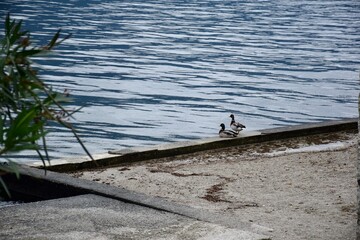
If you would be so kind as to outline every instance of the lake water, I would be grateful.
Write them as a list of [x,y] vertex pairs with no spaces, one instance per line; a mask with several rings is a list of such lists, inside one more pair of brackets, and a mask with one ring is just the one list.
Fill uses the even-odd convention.
[[[24,27],[32,32],[32,37],[43,43],[61,27],[63,33],[71,33],[72,37],[57,48],[56,54],[37,60],[42,78],[59,90],[69,89],[75,102],[70,108],[84,106],[81,112],[77,113],[75,124],[84,142],[92,153],[100,153],[132,146],[148,145],[216,136],[221,122],[229,124],[231,112],[250,130],[353,117],[357,116],[357,99],[359,91],[360,47],[360,0],[333,1],[293,0],[230,1],[204,0],[200,1],[74,0],[53,1],[37,0],[3,0],[0,4],[0,12],[3,18],[8,11],[15,19],[24,19]],[[84,154],[70,133],[54,127],[49,139],[53,157],[74,156]]]

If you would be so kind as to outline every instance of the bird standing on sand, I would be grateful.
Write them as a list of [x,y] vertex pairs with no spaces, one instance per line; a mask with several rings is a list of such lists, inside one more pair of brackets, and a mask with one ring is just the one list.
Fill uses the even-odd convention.
[[220,124],[221,128],[219,132],[219,136],[223,138],[233,138],[237,136],[238,134],[238,133],[231,130],[225,130],[225,126],[224,123],[222,123]]
[[230,115],[230,116],[232,120],[231,121],[230,125],[231,129],[232,129],[238,133],[244,129],[242,128],[247,128],[242,124],[240,123],[235,121],[235,118],[233,114]]

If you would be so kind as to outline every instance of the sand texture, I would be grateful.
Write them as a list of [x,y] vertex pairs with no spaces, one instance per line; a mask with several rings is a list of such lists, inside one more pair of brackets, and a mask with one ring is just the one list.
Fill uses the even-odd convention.
[[73,176],[125,188],[150,195],[166,198],[172,201],[213,212],[230,214],[240,221],[254,223],[274,230],[268,234],[273,239],[327,239],[355,239],[357,215],[357,203],[356,194],[357,190],[356,173],[357,150],[358,144],[357,134],[349,132],[339,132],[257,144],[207,151],[170,158],[166,158],[96,170],[72,173]]

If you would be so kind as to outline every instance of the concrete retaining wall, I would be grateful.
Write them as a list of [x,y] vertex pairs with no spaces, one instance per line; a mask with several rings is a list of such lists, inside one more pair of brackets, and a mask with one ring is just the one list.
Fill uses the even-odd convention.
[[348,119],[301,125],[277,128],[259,131],[254,134],[243,135],[243,136],[230,139],[214,138],[202,139],[191,141],[167,144],[139,149],[140,148],[127,149],[119,151],[111,151],[111,154],[95,161],[80,161],[69,162],[48,166],[47,169],[58,172],[67,172],[118,165],[122,164],[178,155],[192,153],[200,151],[216,149],[229,147],[275,140],[305,136],[317,134],[348,130],[357,131],[358,119],[351,118],[353,119]]

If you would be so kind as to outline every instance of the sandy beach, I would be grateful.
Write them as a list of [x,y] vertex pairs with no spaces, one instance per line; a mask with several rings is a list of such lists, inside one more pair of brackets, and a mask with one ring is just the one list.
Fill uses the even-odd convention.
[[353,132],[337,132],[277,141],[206,151],[174,157],[141,162],[94,170],[71,173],[75,177],[86,179],[143,193],[153,196],[163,197],[169,200],[203,210],[228,214],[243,222],[251,222],[271,229],[268,234],[273,239],[355,239],[357,222],[357,198],[356,167],[358,143],[358,135]]

